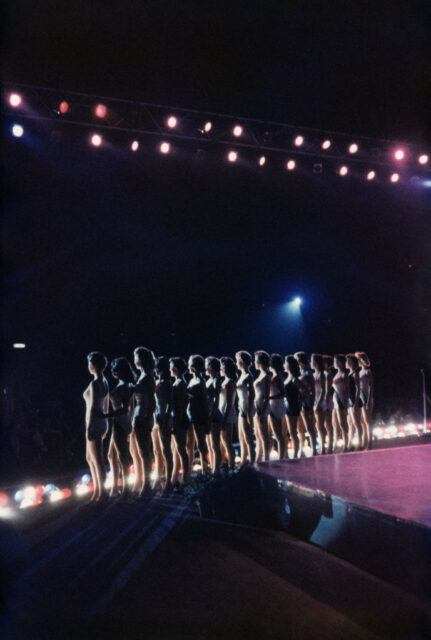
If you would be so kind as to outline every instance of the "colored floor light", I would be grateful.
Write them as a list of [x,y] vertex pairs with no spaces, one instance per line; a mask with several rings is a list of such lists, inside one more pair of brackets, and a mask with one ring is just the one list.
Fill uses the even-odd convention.
[[101,135],[97,134],[93,134],[91,137],[91,144],[96,147],[97,147],[101,146],[102,142],[102,138]]
[[61,114],[66,114],[69,109],[69,105],[66,101],[62,101],[59,106],[59,110]]
[[394,158],[399,161],[400,160],[402,160],[405,156],[405,154],[403,150],[401,149],[397,149],[394,154]]
[[369,180],[369,181],[374,179],[376,175],[375,171],[371,170],[373,171],[369,171],[366,176],[367,180]]
[[177,126],[178,122],[176,117],[172,116],[171,116],[167,119],[166,123],[169,128],[174,128]]
[[105,117],[107,113],[107,109],[105,105],[101,104],[98,104],[94,109],[94,114],[99,118],[103,118]]
[[135,152],[139,149],[139,142],[135,140],[131,143],[131,150]]
[[264,156],[262,156],[260,157],[258,162],[259,166],[264,166],[266,162],[266,157]]
[[400,177],[398,173],[393,173],[390,177],[390,181],[393,183],[395,183],[399,181]]
[[0,492],[0,507],[5,507],[7,504],[9,500],[9,499],[6,493]]
[[227,155],[229,162],[236,162],[238,156],[237,152],[233,151],[229,151],[228,156]]
[[204,131],[205,133],[209,133],[211,131],[212,127],[212,123],[209,121],[205,123],[204,127]]
[[239,125],[236,125],[233,129],[233,134],[235,137],[239,137],[242,135],[243,131],[243,127]]
[[170,143],[166,142],[162,142],[159,148],[160,148],[160,152],[164,154],[168,154],[170,150]]
[[9,96],[9,105],[15,108],[19,107],[22,103],[22,98],[20,94],[16,93],[11,93]]
[[287,170],[291,171],[295,169],[296,165],[296,162],[293,160],[289,160],[286,164],[286,166]]
[[24,133],[24,129],[21,125],[17,124],[14,124],[12,127],[12,134],[13,136],[18,138],[22,137]]
[[340,176],[346,176],[348,173],[348,167],[344,165],[340,167],[339,172],[338,172]]
[[351,143],[353,144],[349,145],[348,150],[350,154],[354,154],[357,153],[358,149],[358,145],[355,143]]
[[429,156],[426,154],[421,154],[418,158],[418,160],[419,164],[423,165],[427,164],[429,160]]
[[304,141],[304,137],[300,135],[299,135],[295,137],[294,141],[294,145],[298,147],[303,145]]
[[326,139],[322,144],[322,149],[326,150],[330,148],[331,146],[331,141],[328,139]]

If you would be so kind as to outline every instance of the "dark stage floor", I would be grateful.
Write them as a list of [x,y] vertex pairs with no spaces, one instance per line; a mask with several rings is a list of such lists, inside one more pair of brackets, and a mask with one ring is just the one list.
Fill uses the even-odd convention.
[[383,513],[431,527],[431,503],[430,498],[431,476],[431,445],[423,445],[321,456],[293,461],[260,463],[258,467],[260,471],[271,476],[342,498],[348,502],[363,506]]

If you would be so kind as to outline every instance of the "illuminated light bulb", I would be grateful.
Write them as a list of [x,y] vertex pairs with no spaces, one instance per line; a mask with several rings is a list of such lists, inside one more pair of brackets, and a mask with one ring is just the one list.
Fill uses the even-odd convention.
[[299,147],[300,145],[301,147],[304,142],[304,137],[300,135],[299,135],[295,137],[294,141],[294,145]]
[[423,165],[428,163],[429,159],[429,156],[426,154],[421,154],[418,159],[419,164]]
[[55,488],[50,494],[50,501],[54,503],[59,501],[62,500],[63,496],[62,491],[57,488]]
[[93,134],[91,137],[91,143],[92,145],[97,147],[101,146],[102,142],[102,136],[98,134]]
[[356,143],[352,143],[349,147],[348,150],[350,154],[355,154],[358,150],[358,145]]
[[266,157],[264,156],[262,156],[260,157],[258,162],[259,166],[264,166],[266,162]]
[[394,154],[394,158],[397,160],[401,160],[404,158],[405,154],[403,150],[401,149],[397,149]]
[[160,146],[160,152],[164,154],[168,154],[170,150],[170,143],[166,142],[162,142]]
[[68,102],[64,101],[62,101],[59,106],[59,110],[61,114],[65,114],[69,110],[69,106]]
[[25,498],[21,501],[20,505],[20,509],[22,509],[34,506],[34,499],[29,498]]
[[6,506],[9,500],[8,496],[6,493],[0,492],[0,507],[2,507]]
[[45,485],[44,489],[44,493],[45,495],[49,495],[54,489],[55,491],[55,487],[52,483],[48,483],[50,484]]
[[400,177],[398,173],[395,173],[390,176],[390,181],[393,183],[395,183],[399,181]]
[[35,487],[31,486],[28,486],[24,488],[23,493],[24,499],[30,500],[34,500],[36,497],[36,491]]
[[136,140],[135,140],[131,143],[131,147],[132,151],[136,152],[139,148],[139,142]]
[[212,127],[212,123],[209,121],[205,123],[204,128],[205,133],[209,133],[211,131]]
[[63,499],[67,499],[71,497],[72,493],[71,489],[69,488],[64,488],[61,490],[62,498]]
[[296,166],[296,162],[294,160],[290,160],[286,163],[286,167],[288,171],[294,170]]
[[22,103],[22,98],[20,94],[16,93],[11,93],[9,97],[9,105],[15,108],[19,107]]
[[21,503],[20,502],[24,499],[24,495],[23,490],[19,490],[15,493],[14,498],[15,502]]
[[331,141],[328,139],[326,139],[322,144],[322,149],[326,150],[330,148],[331,146]]
[[166,122],[168,127],[170,128],[174,128],[177,126],[178,122],[176,117],[172,116],[170,116],[167,120]]
[[14,343],[13,346],[14,349],[22,349],[26,348],[26,344],[24,343]]
[[21,125],[17,124],[14,124],[12,127],[12,133],[14,137],[18,137],[18,138],[22,137],[24,133],[24,129]]
[[348,167],[346,166],[341,166],[339,170],[339,175],[344,176],[346,176],[348,173]]
[[374,179],[376,175],[375,170],[374,172],[373,170],[368,172],[366,177],[368,181],[369,180],[373,180]]
[[229,162],[234,162],[237,160],[238,156],[237,152],[233,151],[230,151],[228,154],[228,158]]
[[85,484],[80,484],[82,483],[78,484],[75,490],[76,495],[82,497],[80,496],[86,495],[89,491],[88,486]]
[[94,110],[94,114],[99,118],[103,118],[106,116],[107,110],[106,106],[102,104],[97,104]]
[[243,131],[243,127],[239,125],[236,125],[233,129],[233,134],[235,137],[239,137],[242,135]]

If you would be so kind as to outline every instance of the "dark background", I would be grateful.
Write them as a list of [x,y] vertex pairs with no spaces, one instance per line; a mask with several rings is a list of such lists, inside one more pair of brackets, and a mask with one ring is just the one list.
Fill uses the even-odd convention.
[[[430,198],[425,189],[338,179],[326,170],[321,177],[305,171],[290,175],[269,166],[259,173],[251,161],[229,167],[217,150],[203,152],[180,146],[168,157],[160,157],[151,143],[135,154],[125,153],[118,140],[107,150],[90,149],[80,136],[67,134],[55,145],[46,128],[34,128],[19,142],[6,135],[3,148],[4,208],[4,385],[15,400],[52,413],[60,406],[82,429],[83,403],[80,394],[88,382],[85,357],[89,350],[103,350],[110,359],[123,354],[132,358],[133,347],[143,344],[164,355],[233,355],[239,348],[286,352],[300,349],[328,353],[364,350],[370,354],[376,378],[377,402],[421,402],[420,367],[431,362],[430,346],[426,341],[430,302],[429,274]],[[429,59],[428,2],[242,2],[124,1],[120,3],[57,0],[38,3],[15,0],[6,4],[3,33],[3,76],[5,80],[278,121],[416,143],[429,150],[428,96]],[[286,302],[299,293],[304,299],[301,322],[287,313]],[[21,352],[10,349],[13,341],[24,341],[29,347]]]

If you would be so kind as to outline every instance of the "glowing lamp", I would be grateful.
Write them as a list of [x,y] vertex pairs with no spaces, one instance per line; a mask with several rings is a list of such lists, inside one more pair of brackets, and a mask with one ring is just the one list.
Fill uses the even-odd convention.
[[419,164],[423,165],[427,164],[429,160],[429,156],[425,154],[423,154],[419,156],[418,160]]
[[101,146],[102,142],[102,138],[101,135],[97,134],[93,134],[91,137],[91,144],[96,147],[97,147]]
[[67,499],[71,497],[72,493],[71,489],[67,488],[61,489],[62,499]]
[[24,130],[22,126],[18,124],[14,124],[12,127],[12,133],[14,137],[22,137],[24,133]]
[[89,474],[84,474],[81,479],[81,483],[85,484],[87,485],[91,480],[91,478]]
[[401,160],[404,158],[405,154],[403,150],[401,149],[397,149],[394,154],[394,158],[397,160]]
[[366,176],[367,180],[372,180],[374,179],[376,175],[375,171],[371,170],[373,171],[369,171]]
[[53,491],[55,490],[55,486],[51,483],[50,483],[46,485],[45,484],[44,490],[44,494],[48,495]]
[[340,167],[339,171],[339,175],[342,176],[346,176],[348,173],[348,167],[343,165],[343,166]]
[[295,169],[296,165],[296,162],[293,160],[289,160],[286,164],[286,166],[287,170],[291,171]]
[[242,135],[243,131],[243,127],[239,125],[236,125],[233,129],[233,134],[235,137],[239,137]]
[[14,343],[13,346],[14,349],[22,349],[26,348],[26,344],[24,343]]
[[355,154],[358,150],[358,145],[356,143],[352,143],[349,147],[348,150],[350,154]]
[[50,493],[50,501],[54,503],[59,501],[62,500],[63,497],[62,492],[60,489],[56,488]]
[[228,154],[228,161],[231,162],[236,162],[238,156],[237,152],[233,151],[230,151]]
[[62,101],[59,106],[59,110],[61,114],[66,114],[69,109],[69,105],[66,101]]
[[266,157],[264,156],[262,156],[260,157],[258,162],[259,166],[264,166],[266,162]]
[[209,133],[211,131],[212,127],[212,123],[209,121],[205,123],[204,128],[205,133]]
[[107,109],[105,105],[101,104],[97,104],[94,110],[94,114],[99,118],[103,118],[105,117],[107,113]]
[[326,150],[330,148],[331,146],[331,141],[328,139],[326,139],[322,144],[322,149]]
[[20,503],[24,498],[24,493],[22,489],[20,489],[15,493],[14,498],[15,502]]
[[304,141],[304,137],[300,135],[299,135],[295,137],[294,141],[294,145],[298,147],[303,145]]
[[170,143],[166,142],[162,142],[160,146],[160,152],[164,154],[168,154],[170,150]]
[[139,142],[135,140],[131,143],[131,147],[132,151],[136,152],[139,148]]
[[9,105],[15,108],[19,107],[22,103],[22,98],[20,94],[16,93],[11,93],[9,96]]
[[8,497],[6,493],[0,492],[0,507],[3,507],[7,505],[8,501]]
[[390,177],[390,181],[393,183],[395,183],[399,181],[400,177],[398,173],[393,173]]
[[178,122],[176,117],[172,116],[170,116],[167,120],[167,126],[170,128],[174,128],[176,127]]

